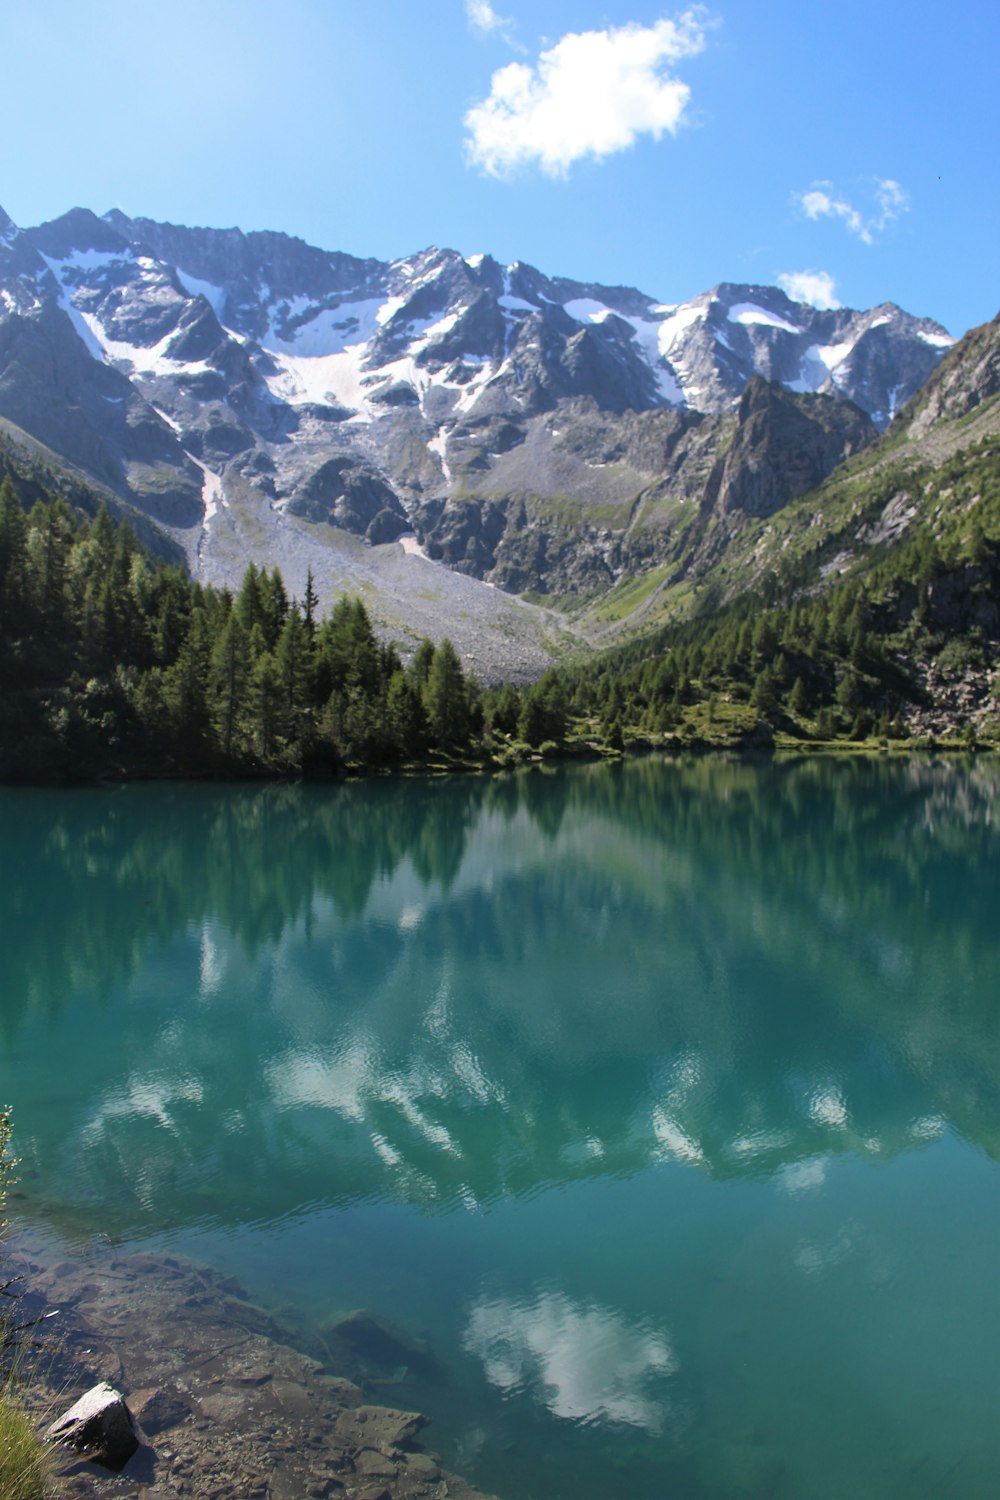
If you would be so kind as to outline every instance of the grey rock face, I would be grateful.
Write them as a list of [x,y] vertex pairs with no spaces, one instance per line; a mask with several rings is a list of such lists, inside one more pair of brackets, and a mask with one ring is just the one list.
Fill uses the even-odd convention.
[[50,1425],[46,1436],[50,1442],[71,1445],[92,1461],[114,1472],[120,1471],[140,1447],[132,1415],[121,1393],[105,1381],[86,1392],[65,1414]]
[[966,417],[1000,393],[1000,313],[992,321],[970,331],[929,380],[918,396],[900,416],[900,427],[909,429],[911,435],[918,437],[940,422]]
[[373,543],[392,541],[409,529],[409,522],[396,495],[372,470],[349,457],[330,458],[313,472],[289,503],[289,511],[315,521],[328,522],[365,536]]
[[[510,590],[574,591],[606,587],[631,571],[675,555],[682,506],[721,506],[725,514],[769,515],[883,426],[930,374],[950,340],[942,328],[887,304],[870,311],[817,311],[769,287],[723,284],[685,304],[665,306],[635,289],[577,282],[434,247],[392,264],[325,251],[280,234],[183,227],[76,209],[51,223],[19,232],[0,215],[0,417],[6,417],[115,491],[180,539],[205,578],[225,549],[212,544],[229,508],[275,512],[301,528],[325,522],[380,546],[413,529],[432,559]],[[757,377],[782,386],[789,400],[754,395]]]
[[822,481],[836,465],[873,442],[877,434],[872,422],[859,408],[825,395],[794,396],[779,385],[756,377],[747,385],[738,407],[736,434],[714,469],[705,494],[722,514],[739,510],[750,516],[766,517]]

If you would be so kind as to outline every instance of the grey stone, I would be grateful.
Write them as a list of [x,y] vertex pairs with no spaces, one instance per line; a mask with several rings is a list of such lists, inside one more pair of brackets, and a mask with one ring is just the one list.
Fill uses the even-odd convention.
[[192,1411],[191,1404],[176,1387],[164,1386],[133,1392],[129,1399],[129,1407],[134,1418],[148,1436],[152,1436],[177,1425],[188,1418]]
[[51,1424],[47,1433],[48,1440],[54,1443],[67,1444],[84,1454],[90,1460],[114,1472],[120,1471],[140,1447],[132,1414],[121,1393],[105,1381],[86,1392],[60,1419]]

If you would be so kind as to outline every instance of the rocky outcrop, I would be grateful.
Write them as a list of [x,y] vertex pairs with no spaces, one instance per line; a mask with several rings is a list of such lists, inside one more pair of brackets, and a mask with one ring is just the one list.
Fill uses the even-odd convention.
[[992,321],[970,331],[946,357],[916,398],[900,414],[897,427],[912,437],[920,437],[941,422],[958,420],[968,416],[1000,393],[1000,312]]
[[363,536],[372,544],[391,542],[411,527],[397,495],[373,470],[348,457],[330,458],[313,472],[292,498],[288,507],[291,512],[318,522],[326,522]]
[[713,507],[722,515],[738,511],[748,516],[767,517],[821,482],[840,463],[869,445],[878,437],[876,427],[860,408],[826,395],[793,395],[778,384],[755,377],[747,386],[739,403],[736,431],[710,477],[705,496],[706,508]]
[[79,1398],[65,1414],[50,1425],[46,1435],[49,1442],[64,1445],[74,1449],[102,1467],[117,1473],[129,1462],[140,1446],[132,1414],[121,1393],[106,1382],[101,1382]]

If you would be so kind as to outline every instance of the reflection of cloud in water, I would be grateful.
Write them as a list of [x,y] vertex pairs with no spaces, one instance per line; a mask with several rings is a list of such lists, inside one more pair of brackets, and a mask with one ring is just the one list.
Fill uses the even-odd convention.
[[736,1138],[724,1148],[726,1155],[732,1159],[752,1160],[762,1156],[774,1155],[790,1147],[794,1139],[789,1132],[770,1130],[759,1130]]
[[674,1374],[676,1361],[665,1335],[631,1327],[621,1315],[604,1307],[575,1305],[562,1293],[547,1293],[526,1304],[503,1298],[481,1300],[473,1307],[463,1338],[463,1347],[482,1361],[487,1379],[506,1393],[525,1386],[539,1387],[541,1398],[554,1416],[573,1420],[622,1422],[656,1432],[661,1429],[665,1408],[644,1389],[652,1377]]
[[200,933],[200,992],[203,998],[213,994],[221,988],[224,976],[225,963],[214,938],[209,923],[204,923]]
[[780,1168],[775,1175],[775,1181],[780,1190],[794,1196],[820,1188],[825,1181],[829,1164],[826,1158],[820,1157],[800,1162],[790,1163]]
[[801,1240],[796,1247],[793,1258],[795,1266],[807,1276],[817,1276],[834,1269],[854,1255],[858,1247],[859,1228],[852,1220],[840,1227],[834,1236],[826,1242],[806,1239]]

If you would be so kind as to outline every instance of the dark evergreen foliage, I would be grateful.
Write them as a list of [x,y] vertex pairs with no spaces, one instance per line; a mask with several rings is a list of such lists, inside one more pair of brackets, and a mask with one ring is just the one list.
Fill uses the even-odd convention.
[[[634,735],[656,736],[686,725],[696,739],[705,727],[725,721],[725,709],[748,705],[774,729],[805,739],[897,738],[906,735],[932,709],[965,731],[973,715],[996,737],[1000,722],[1000,449],[989,439],[932,470],[878,476],[878,499],[891,498],[907,485],[920,496],[922,516],[901,541],[867,555],[854,574],[825,587],[798,563],[721,609],[660,630],[558,675],[561,691],[576,712],[597,717],[607,744],[620,723]],[[522,738],[531,728],[522,715]]]
[[237,595],[193,583],[182,571],[146,556],[125,523],[117,528],[103,506],[91,521],[79,520],[62,499],[36,502],[27,516],[8,477],[0,485],[0,776],[6,779],[81,780],[100,774],[226,774],[333,772],[352,766],[394,766],[430,755],[481,755],[485,718],[477,686],[467,678],[451,642],[421,644],[406,671],[395,646],[380,643],[362,601],[342,596],[321,622],[311,574],[302,608],[289,600],[281,575],[249,566]]

